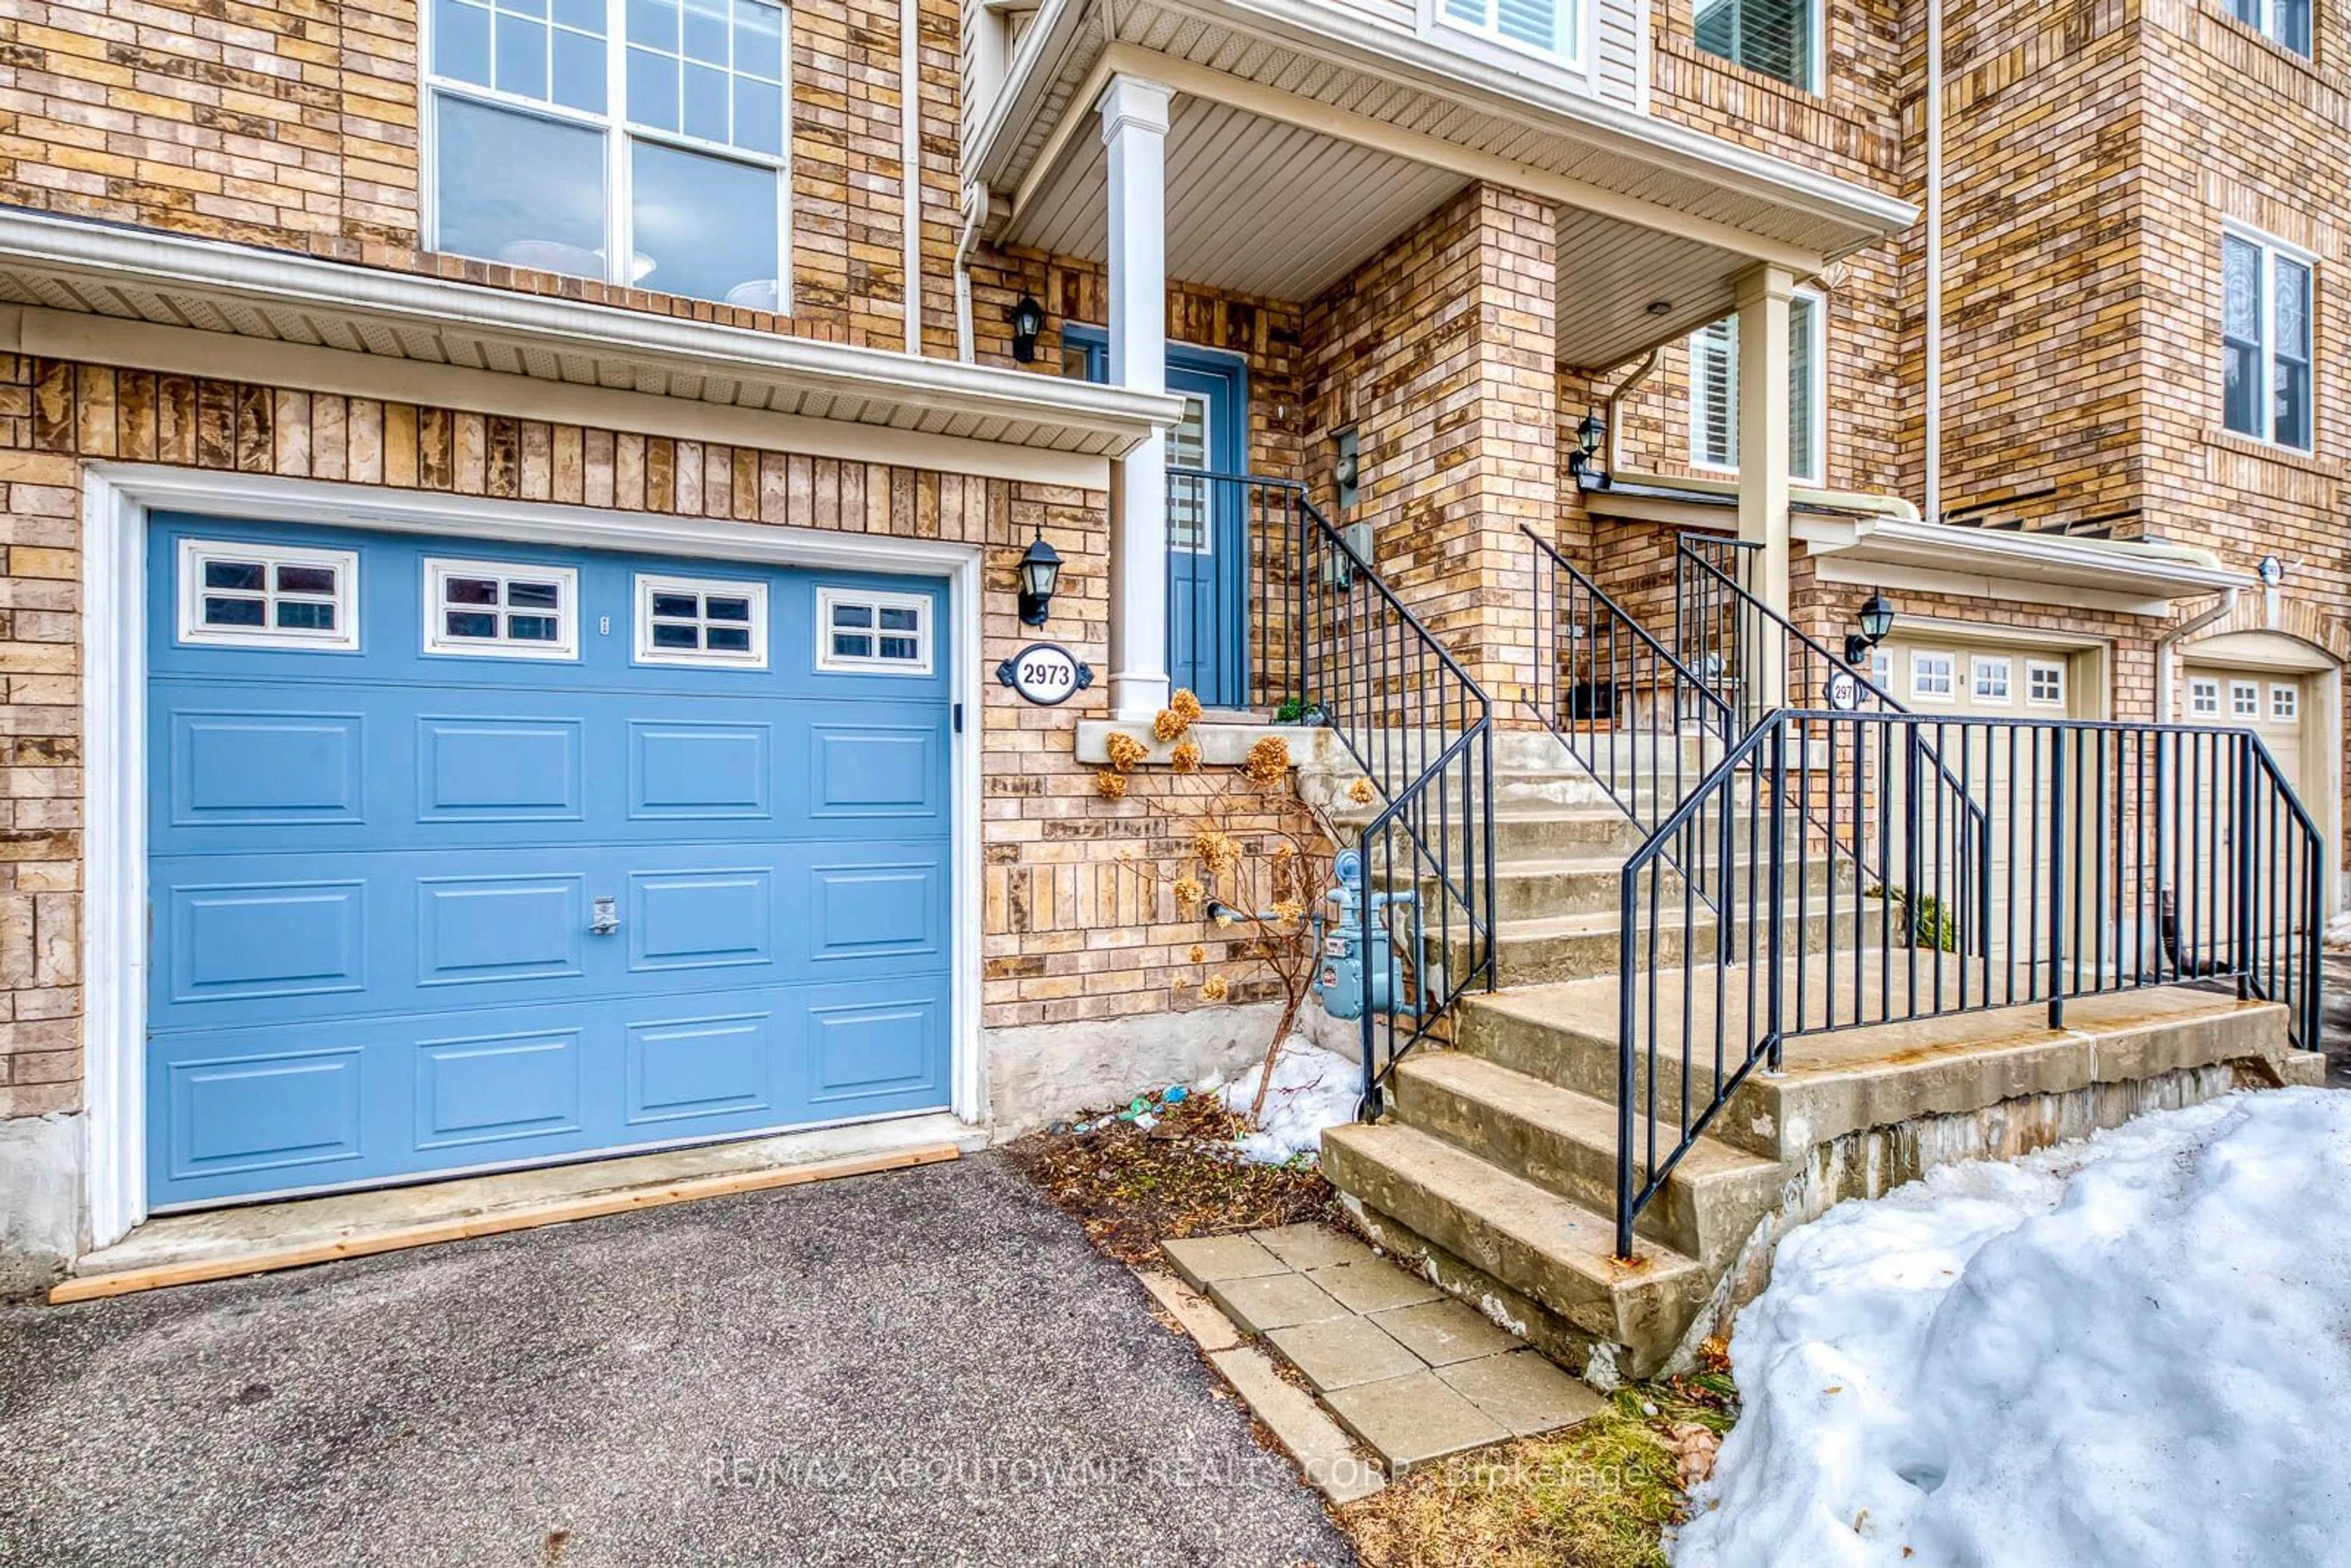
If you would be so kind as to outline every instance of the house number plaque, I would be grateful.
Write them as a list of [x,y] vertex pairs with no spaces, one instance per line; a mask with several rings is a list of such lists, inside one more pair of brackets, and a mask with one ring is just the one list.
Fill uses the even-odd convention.
[[998,665],[998,679],[1034,705],[1057,706],[1092,684],[1093,673],[1090,666],[1077,660],[1067,649],[1057,644],[1039,643],[1030,645]]

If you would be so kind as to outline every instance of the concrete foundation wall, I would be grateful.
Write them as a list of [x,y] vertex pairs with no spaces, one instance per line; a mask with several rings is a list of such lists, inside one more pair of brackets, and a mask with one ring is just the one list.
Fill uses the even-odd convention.
[[59,1276],[80,1249],[85,1124],[78,1113],[0,1120],[0,1300],[40,1291]]

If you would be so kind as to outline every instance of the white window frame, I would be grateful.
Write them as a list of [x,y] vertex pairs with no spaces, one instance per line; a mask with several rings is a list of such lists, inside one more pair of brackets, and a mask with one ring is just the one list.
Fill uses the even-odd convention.
[[2190,677],[2189,684],[2189,716],[2218,717],[2221,712],[2220,684],[2217,679],[2207,677]]
[[[325,652],[360,652],[358,551],[248,541],[188,538],[178,542],[178,642],[183,644]],[[225,627],[207,624],[203,618],[203,600],[209,595],[201,582],[204,565],[212,560],[262,563],[266,586],[257,596],[265,607],[263,627]],[[276,627],[274,611],[281,597],[276,587],[276,569],[281,565],[329,568],[337,572],[333,595],[286,594],[299,602],[333,602],[338,628],[332,631]],[[210,597],[256,598],[251,591],[213,591]]]
[[[2027,659],[2026,664],[2026,703],[2032,706],[2064,708],[2066,703],[2066,664],[2063,661]],[[2050,695],[2043,695],[2036,689],[2036,682],[2046,676],[2054,687]]]
[[[1956,700],[1958,656],[1953,651],[1915,650],[1910,653],[1910,683],[1913,701],[1924,703],[1951,703]],[[1943,686],[1940,691],[1931,690],[1922,684],[1926,672],[1925,665],[1930,661],[1940,661],[1943,665],[1941,676]]]
[[[1690,365],[1687,442],[1690,465],[1703,472],[1727,476],[1737,476],[1739,357],[1739,336],[1736,313],[1692,332],[1686,345]],[[1790,480],[1815,486],[1825,484],[1827,386],[1827,300],[1820,291],[1802,287],[1792,291],[1793,298],[1809,303],[1811,374],[1806,392],[1811,408],[1809,452],[1791,452]],[[1706,332],[1727,323],[1729,333],[1728,390],[1732,401],[1726,425],[1734,460],[1726,464],[1710,461],[1705,455],[1704,431],[1711,420],[1711,400],[1698,369]]]
[[[1977,701],[2007,703],[2012,700],[2014,671],[2014,661],[2010,655],[1970,654],[1970,692],[1971,699]],[[1996,670],[1998,674],[2000,689],[1996,694],[1985,691],[1985,677]]]
[[2234,719],[2258,719],[2262,713],[2260,682],[2232,679],[2229,682],[2229,716]]
[[441,214],[437,135],[439,101],[446,96],[602,133],[606,271],[599,282],[633,287],[634,245],[629,146],[632,139],[773,171],[778,181],[777,315],[789,317],[792,312],[791,169],[795,111],[792,26],[794,14],[790,0],[776,0],[782,11],[781,114],[778,155],[761,153],[679,132],[630,124],[626,110],[626,0],[605,0],[606,110],[599,114],[438,75],[434,70],[434,0],[419,0],[417,14],[421,90],[418,131],[421,227],[428,250],[439,252]]
[[2300,716],[2299,702],[2300,687],[2297,682],[2272,682],[2269,686],[2269,720],[2274,723],[2298,723]]
[[[2315,452],[2319,422],[2318,317],[2320,313],[2322,277],[2316,255],[2244,225],[2223,225],[2220,273],[2221,301],[2214,346],[2220,350],[2223,373],[2217,390],[2221,402],[2220,426],[2234,437],[2306,455]],[[2257,380],[2253,398],[2265,429],[2258,433],[2235,430],[2228,424],[2225,371],[2226,322],[2226,243],[2231,239],[2253,247],[2260,259],[2256,320],[2260,330],[2255,363]],[[2306,270],[2310,279],[2310,303],[2305,324],[2310,377],[2307,442],[2300,444],[2279,439],[2273,388],[2276,352],[2274,308],[2276,263],[2282,258]]]
[[[765,581],[638,573],[633,576],[633,662],[640,664],[764,670],[769,667],[768,585]],[[743,651],[664,648],[654,645],[653,604],[657,594],[695,594],[700,611],[692,622],[705,635],[711,623],[706,613],[706,599],[713,596],[746,599],[749,604],[749,649]],[[674,617],[663,617],[668,623],[686,623]],[[729,627],[743,623],[728,622],[716,623]]]
[[1893,662],[1891,653],[1882,648],[1873,649],[1870,657],[1870,682],[1879,692],[1890,695],[1893,684]]
[[[925,594],[844,587],[820,587],[816,593],[815,636],[815,667],[819,673],[925,676],[933,674],[935,663],[935,611],[933,599]],[[835,654],[832,648],[833,610],[841,603],[869,604],[877,609],[910,609],[917,614],[914,634],[920,650],[919,661],[892,660],[875,656],[859,657]],[[884,635],[876,625],[872,635]]]
[[1582,73],[1587,65],[1584,36],[1595,0],[1557,0],[1557,43],[1548,49],[1502,33],[1497,21],[1500,0],[1483,0],[1486,20],[1479,24],[1451,15],[1446,0],[1422,0],[1420,20],[1423,36],[1467,40],[1523,58],[1531,58],[1567,72]]
[[2252,0],[2255,16],[2245,17],[2232,3],[2229,12],[2238,21],[2255,29],[2269,42],[2295,57],[2305,60],[2313,59],[2318,18],[2319,0],[2310,0],[2306,12],[2306,21],[2313,36],[2309,46],[2298,47],[2283,37],[2281,8],[2276,0]]
[[[502,561],[429,557],[423,562],[423,653],[435,655],[577,662],[580,610],[578,601],[579,576],[577,568],[523,561]],[[447,610],[477,611],[485,607],[445,604],[444,583],[451,577],[495,578],[500,584],[500,602],[491,612],[497,618],[498,629],[496,638],[459,638],[447,635],[444,615]],[[559,602],[551,612],[557,620],[559,637],[554,643],[512,639],[507,635],[507,617],[513,612],[506,601],[511,580],[517,579],[557,581]]]

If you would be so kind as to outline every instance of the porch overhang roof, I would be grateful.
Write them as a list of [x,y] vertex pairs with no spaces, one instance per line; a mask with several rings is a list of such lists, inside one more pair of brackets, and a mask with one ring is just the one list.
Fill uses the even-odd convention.
[[280,357],[298,367],[362,356],[513,377],[776,415],[778,427],[806,422],[1095,458],[1118,457],[1181,415],[1180,400],[1033,374],[766,332],[183,236],[19,211],[0,211],[0,306],[19,307],[18,352],[121,363],[123,343],[259,340],[297,351]]
[[[1767,261],[1807,275],[1914,222],[1912,204],[1572,89],[1516,73],[1316,0],[1042,0],[1000,90],[969,145],[966,174],[993,193],[998,242],[1100,257],[1104,229],[1099,128],[1091,110],[1109,76],[1122,71],[1159,80],[1185,98],[1218,106],[1217,141],[1185,149],[1181,124],[1171,133],[1167,218],[1170,277],[1246,293],[1303,300],[1329,286],[1459,187],[1479,180],[1527,192],[1560,207],[1559,258],[1561,358],[1578,365],[1603,367],[1728,312],[1737,273]],[[1233,117],[1244,117],[1284,137],[1280,155],[1259,161],[1234,155]],[[1289,246],[1234,243],[1235,214],[1249,208],[1277,214]],[[1183,265],[1187,214],[1222,230],[1193,249],[1222,276]],[[1364,204],[1393,209],[1365,219]]]
[[2255,585],[2253,575],[2226,567],[2210,550],[2179,545],[1991,529],[1893,517],[1828,518],[1798,517],[1792,523],[1792,535],[1805,544],[1824,580],[1884,582],[2015,601],[2164,616],[2179,601]]

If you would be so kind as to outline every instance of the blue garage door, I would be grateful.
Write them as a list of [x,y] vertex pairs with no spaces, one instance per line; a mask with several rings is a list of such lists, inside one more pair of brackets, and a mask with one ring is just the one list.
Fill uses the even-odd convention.
[[352,1185],[926,1109],[947,1104],[950,1017],[950,722],[946,591],[936,581],[171,517],[150,530],[150,1201],[160,1207]]

